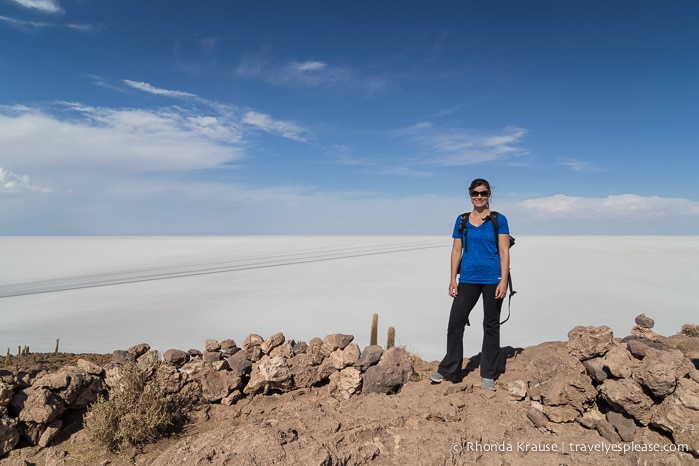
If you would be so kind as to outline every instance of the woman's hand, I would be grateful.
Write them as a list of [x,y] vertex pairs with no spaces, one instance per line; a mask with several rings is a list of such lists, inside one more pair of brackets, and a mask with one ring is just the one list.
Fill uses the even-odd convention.
[[496,288],[495,297],[497,299],[503,299],[506,297],[507,289],[507,281],[501,281]]
[[458,292],[458,285],[456,280],[452,279],[450,282],[449,287],[449,295],[453,298],[457,296]]

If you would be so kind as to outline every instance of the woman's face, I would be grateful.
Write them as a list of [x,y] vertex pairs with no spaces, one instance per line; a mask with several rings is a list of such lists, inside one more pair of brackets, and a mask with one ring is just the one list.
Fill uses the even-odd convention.
[[490,192],[485,185],[479,185],[471,190],[469,194],[472,202],[475,207],[483,207],[487,205],[490,196]]

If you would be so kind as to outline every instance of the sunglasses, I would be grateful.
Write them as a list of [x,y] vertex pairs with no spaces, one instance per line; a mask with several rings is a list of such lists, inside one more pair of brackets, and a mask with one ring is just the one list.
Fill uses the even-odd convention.
[[477,191],[473,190],[471,191],[470,192],[470,196],[475,198],[476,197],[489,197],[489,193],[490,194],[488,190],[481,191]]

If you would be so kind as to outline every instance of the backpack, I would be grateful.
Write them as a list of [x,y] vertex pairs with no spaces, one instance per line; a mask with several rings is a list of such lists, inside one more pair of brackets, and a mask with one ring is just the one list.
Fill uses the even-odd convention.
[[[462,240],[463,253],[467,252],[467,234],[468,230],[466,227],[466,223],[470,213],[466,212],[461,215],[461,221],[458,230]],[[498,212],[494,211],[491,211],[489,217],[492,223],[495,236],[496,246],[499,252],[499,245]],[[510,292],[508,298],[508,315],[506,319],[499,323],[504,324],[510,317],[510,305],[512,296],[518,292],[513,289],[511,273],[508,273],[508,285]],[[515,243],[515,238],[509,235],[510,249]],[[458,267],[459,271],[461,267],[461,262]]]

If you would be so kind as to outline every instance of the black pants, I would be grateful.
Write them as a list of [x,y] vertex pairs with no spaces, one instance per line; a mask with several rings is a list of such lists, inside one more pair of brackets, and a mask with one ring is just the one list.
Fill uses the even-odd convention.
[[493,379],[497,377],[497,363],[500,347],[500,315],[503,299],[495,299],[496,284],[486,285],[458,283],[458,295],[454,298],[451,308],[447,332],[447,352],[437,371],[448,380],[458,380],[463,360],[463,338],[465,326],[469,324],[469,315],[481,295],[483,298],[484,315],[483,324],[484,331],[480,363],[480,371],[481,377]]

